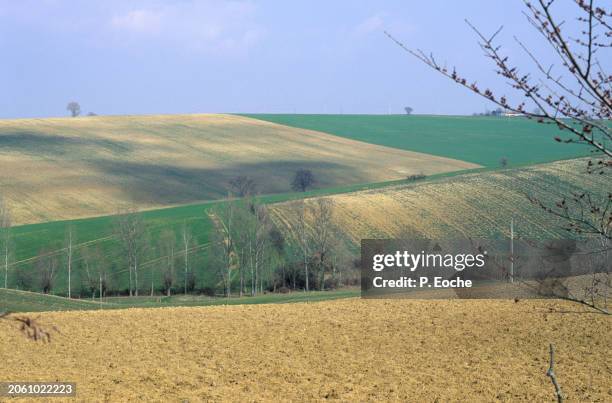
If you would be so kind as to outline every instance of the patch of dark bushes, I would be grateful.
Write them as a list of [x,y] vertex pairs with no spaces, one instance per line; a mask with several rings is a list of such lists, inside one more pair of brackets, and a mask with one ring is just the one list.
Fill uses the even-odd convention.
[[409,181],[416,181],[425,179],[427,176],[423,173],[419,173],[417,174],[413,174],[406,177],[406,180]]

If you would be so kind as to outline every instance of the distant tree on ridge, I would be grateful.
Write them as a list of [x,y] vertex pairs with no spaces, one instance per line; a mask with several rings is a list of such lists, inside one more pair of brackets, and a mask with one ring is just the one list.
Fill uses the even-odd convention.
[[72,101],[73,102],[69,102],[66,108],[69,112],[70,111],[72,117],[76,117],[80,115],[81,111],[81,110],[80,106],[78,102]]

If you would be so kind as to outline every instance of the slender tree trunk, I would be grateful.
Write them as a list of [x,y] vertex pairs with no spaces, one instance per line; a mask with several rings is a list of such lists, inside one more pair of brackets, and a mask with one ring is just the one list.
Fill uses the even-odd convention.
[[[257,255],[256,254],[255,270],[256,282],[256,286],[258,282],[259,284],[259,291],[261,294],[261,274],[260,270],[259,259]],[[257,285],[256,287],[256,295],[257,293]]]
[[253,257],[252,245],[252,241],[250,238],[249,243],[249,263],[251,275],[251,285],[250,283],[251,289],[251,296],[255,296],[256,294],[256,286],[255,279],[256,279],[255,275]]
[[305,281],[305,291],[309,291],[309,281],[308,258],[308,241],[306,235],[306,206],[304,202],[302,202],[302,209],[301,214],[299,218],[300,230],[300,241],[303,254],[303,258]]
[[322,266],[321,264],[320,279],[320,290],[324,291],[325,270],[323,264]]
[[227,298],[230,298],[231,294],[231,268],[230,264],[228,264],[227,269],[227,275],[226,292]]
[[234,247],[232,235],[233,236],[232,230],[233,228],[233,207],[230,203],[228,206],[228,212],[226,229],[227,241],[227,251],[226,255],[227,263],[227,291],[226,291],[228,300],[231,296],[231,260],[232,262],[231,255],[232,250]]
[[263,267],[262,263],[264,250],[264,245],[263,243],[259,243],[257,244],[256,253],[256,262],[255,267],[256,271],[256,275],[259,281],[259,290],[260,294],[263,294]]
[[8,238],[7,236],[5,240],[4,251],[4,266],[5,270],[4,283],[4,288],[7,289],[8,287],[8,265],[9,259],[8,242]]
[[188,251],[189,241],[187,233],[187,229],[186,224],[183,228],[184,253],[184,292],[185,296],[187,294],[188,266]]
[[71,274],[72,254],[72,241],[73,243],[72,236],[72,231],[73,230],[69,229],[68,240],[68,291],[68,298],[71,298]]
[[264,289],[263,285],[264,283],[263,268],[259,271],[260,285],[260,294],[263,294],[263,289]]
[[130,262],[129,267],[129,296],[131,297],[133,296],[132,287],[132,272],[133,268]]
[[138,270],[137,272],[138,266],[137,257],[135,257],[134,264],[134,291],[135,296],[138,296]]
[[304,260],[305,278],[305,287],[306,291],[309,291],[309,275],[307,259],[307,255],[308,254],[304,253]]
[[7,205],[2,197],[0,195],[0,240],[3,244],[4,258],[4,288],[8,288],[8,272],[10,244],[10,237],[11,239],[10,231],[11,227],[10,212]]
[[244,270],[242,262],[243,264],[244,259],[240,259],[242,260],[239,263],[239,275],[240,279],[239,292],[239,297],[243,297],[244,287]]

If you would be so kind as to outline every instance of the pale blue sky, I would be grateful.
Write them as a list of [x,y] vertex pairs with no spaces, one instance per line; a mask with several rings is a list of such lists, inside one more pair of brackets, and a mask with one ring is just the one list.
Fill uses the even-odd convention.
[[[532,65],[511,37],[516,35],[526,42],[540,41],[521,13],[523,5],[521,0],[407,1],[188,1],[127,1],[0,0],[0,118],[66,116],[66,103],[77,100],[85,113],[114,114],[189,113],[204,112],[333,113],[401,113],[404,105],[413,106],[415,113],[448,114],[468,114],[488,107],[485,101],[448,81],[409,56],[385,37],[382,31],[386,29],[409,45],[434,52],[440,60],[457,66],[470,77],[480,77],[479,82],[494,89],[504,87],[477,45],[473,34],[463,20],[468,18],[485,32],[492,32],[501,24],[506,26],[500,37],[508,54],[528,68]],[[560,15],[569,19],[575,11],[568,0],[562,0]],[[545,46],[539,45],[534,48],[546,60]]]

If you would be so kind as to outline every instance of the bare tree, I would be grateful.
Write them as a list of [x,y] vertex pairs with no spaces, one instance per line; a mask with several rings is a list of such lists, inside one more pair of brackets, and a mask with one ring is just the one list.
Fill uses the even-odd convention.
[[184,222],[182,227],[181,234],[181,239],[183,248],[184,268],[184,294],[186,295],[188,291],[188,284],[193,275],[190,269],[189,253],[190,249],[193,245],[193,236],[186,222]]
[[86,246],[84,246],[81,251],[81,262],[80,260],[81,272],[85,272],[84,282],[83,286],[87,288],[91,294],[92,300],[95,299],[96,291],[98,288],[98,279],[95,272],[93,270],[97,260],[94,252],[93,252]]
[[[294,210],[297,217],[293,231],[295,244],[290,246],[289,253],[293,253],[300,260],[299,264],[280,266],[284,270],[289,270],[294,289],[296,282],[296,267],[302,267],[305,290],[317,289],[324,290],[328,279],[331,288],[339,284],[340,271],[352,263],[352,258],[344,243],[338,236],[340,232],[334,223],[334,216],[335,206],[333,200],[329,198],[318,198],[308,202],[301,200],[294,204]],[[270,234],[270,249],[274,252],[277,248],[273,237]],[[285,273],[283,273],[283,281],[285,281]],[[271,234],[275,233],[272,229]]]
[[51,249],[42,249],[37,256],[36,265],[40,280],[40,286],[44,294],[50,293],[54,285],[57,272],[58,262],[56,254]]
[[96,291],[100,299],[103,297],[109,286],[108,282],[107,261],[99,246],[93,247],[86,246],[81,248],[80,270],[85,274],[85,281],[84,286],[90,291],[92,300],[96,298]]
[[167,229],[160,234],[159,245],[160,243],[159,249],[163,258],[162,263],[162,282],[166,295],[169,297],[176,278],[175,272],[176,254],[177,250],[176,235],[173,230]]
[[251,273],[251,279],[254,279],[253,268],[253,253],[255,249],[255,237],[256,227],[254,223],[255,219],[249,206],[254,206],[254,201],[241,201],[235,204],[235,208],[233,216],[236,221],[241,224],[238,226],[233,226],[233,232],[232,236],[233,242],[233,247],[236,253],[238,262],[239,290],[239,296],[242,297],[245,291],[246,281],[245,277],[247,271]]
[[307,169],[299,169],[295,174],[291,184],[291,188],[295,191],[305,192],[309,188],[313,186],[316,181],[314,175],[311,170]]
[[[520,93],[524,98],[520,103],[511,105],[506,96],[497,96],[489,89],[482,90],[475,81],[470,82],[459,74],[455,68],[449,69],[445,66],[440,65],[432,55],[427,55],[423,51],[410,49],[387,33],[387,35],[406,51],[440,73],[488,100],[512,112],[519,113],[543,123],[553,124],[574,136],[564,139],[558,137],[556,141],[567,142],[578,142],[588,144],[611,159],[612,153],[609,143],[612,139],[612,133],[604,121],[612,116],[612,99],[610,93],[611,77],[603,71],[597,51],[610,49],[610,43],[600,42],[600,37],[609,38],[612,33],[610,19],[612,13],[585,1],[577,0],[576,5],[583,15],[578,17],[578,21],[585,24],[582,37],[572,39],[552,14],[552,8],[556,0],[539,0],[535,3],[525,0],[527,21],[534,26],[552,48],[572,82],[565,81],[553,71],[554,66],[546,68],[528,47],[517,39],[518,44],[531,58],[540,75],[521,73],[518,67],[511,65],[508,57],[502,54],[501,49],[494,41],[502,28],[498,29],[493,35],[487,37],[468,21],[468,25],[472,28],[480,40],[479,44],[488,58],[492,60],[496,67],[496,72],[510,82],[512,88]],[[528,112],[525,108],[527,100],[539,109],[540,113]]]
[[[520,101],[512,103],[507,96],[495,94],[492,90],[480,87],[476,81],[465,78],[456,69],[439,64],[433,54],[427,54],[421,50],[408,48],[388,33],[385,33],[403,49],[436,71],[506,110],[544,124],[554,125],[563,132],[555,138],[556,142],[585,144],[593,150],[594,157],[588,160],[584,172],[595,175],[609,175],[612,167],[612,131],[608,123],[612,116],[612,75],[605,71],[601,61],[610,59],[608,51],[612,48],[612,11],[601,6],[595,6],[594,1],[575,0],[577,27],[572,27],[565,21],[559,21],[554,12],[557,0],[524,0],[526,20],[541,36],[549,46],[560,67],[546,66],[531,48],[515,37],[515,41],[532,61],[535,72],[527,73],[511,62],[495,41],[502,27],[487,37],[466,19],[467,24],[475,33],[486,57],[492,61],[497,72],[520,97]],[[564,222],[564,227],[568,232],[584,236],[600,238],[604,244],[612,239],[612,190],[602,188],[602,192],[570,191],[559,201],[551,204],[527,194],[531,202]],[[573,298],[573,301],[585,304],[584,300]],[[572,36],[572,31],[577,31],[579,36]]]
[[[345,281],[351,280],[351,273],[348,271],[353,267],[354,258],[347,246],[345,242],[344,242],[336,236],[333,236],[331,242],[331,248],[333,252],[328,259],[328,263],[330,267],[331,275],[330,287],[325,288],[335,288],[343,286]],[[359,276],[355,276],[355,278],[359,278]]]
[[270,236],[271,222],[265,205],[259,203],[254,199],[249,199],[237,204],[236,213],[236,220],[241,224],[235,227],[234,246],[239,259],[240,271],[239,270],[241,290],[245,283],[244,278],[245,272],[248,272],[250,279],[250,293],[253,297],[263,290],[264,278],[264,270],[268,261],[270,253]]
[[257,285],[259,282],[259,292],[263,293],[264,283],[264,270],[266,265],[270,266],[270,258],[271,246],[270,237],[271,223],[269,215],[265,205],[255,205],[252,212],[254,216],[255,236],[254,241],[254,257],[252,260],[252,274],[251,278],[252,286],[252,295],[257,295]]
[[25,290],[32,290],[34,282],[35,276],[35,272],[31,272],[30,270],[15,270],[14,275],[13,283],[14,283],[16,289]]
[[240,197],[252,196],[256,194],[257,190],[257,186],[255,180],[249,176],[241,175],[230,180],[229,183],[233,194],[235,194]]
[[81,110],[80,106],[78,102],[73,101],[68,103],[66,108],[69,112],[70,111],[72,117],[76,117],[80,115],[81,111]]
[[[268,234],[269,241],[270,259],[271,279],[273,288],[273,292],[276,292],[279,287],[284,291],[288,291],[287,286],[287,266],[289,262],[287,260],[287,249],[285,239],[283,234],[274,224],[270,219],[270,228]],[[278,280],[282,280],[279,285]]]
[[315,260],[317,271],[317,287],[320,291],[324,289],[326,270],[331,266],[331,258],[335,244],[334,239],[335,234],[333,221],[334,207],[333,201],[328,198],[319,198],[309,207],[312,224],[312,231],[311,240],[313,256]]
[[224,284],[224,293],[227,298],[231,298],[231,276],[235,258],[235,241],[234,237],[235,213],[235,206],[233,202],[229,200],[208,213],[214,225],[211,245],[212,263],[216,265]]
[[[576,19],[584,26],[581,37],[572,38],[562,21],[558,22],[551,12],[556,0],[539,0],[534,3],[524,0],[527,20],[544,38],[560,61],[563,68],[570,78],[570,83],[554,71],[554,66],[544,67],[526,45],[515,38],[517,42],[532,60],[539,74],[522,73],[518,67],[511,65],[509,58],[502,54],[501,47],[494,42],[502,27],[490,36],[486,36],[466,20],[479,39],[479,44],[486,56],[495,64],[497,73],[509,82],[512,88],[522,95],[523,101],[512,105],[506,96],[497,96],[489,89],[481,89],[477,83],[461,76],[455,68],[450,69],[438,63],[432,54],[428,55],[422,51],[410,49],[387,33],[398,45],[433,69],[479,95],[507,110],[524,115],[543,123],[553,124],[572,136],[564,139],[557,136],[556,141],[571,143],[577,142],[587,144],[609,158],[600,165],[610,167],[612,133],[605,120],[612,118],[612,99],[610,89],[612,78],[603,69],[598,57],[600,53],[609,49],[612,44],[601,41],[612,36],[612,12],[593,5],[593,1],[576,0],[577,11],[583,13]],[[528,101],[541,113],[528,112],[525,107]]]
[[612,241],[601,236],[592,240],[595,245],[587,248],[589,252],[586,258],[585,266],[592,268],[589,281],[582,289],[582,295],[574,295],[574,299],[587,302],[588,306],[596,309],[600,308],[604,312],[608,312],[608,302],[610,290],[612,286],[612,279],[610,276],[610,263],[612,260]]
[[287,263],[286,258],[288,249],[284,235],[272,222],[271,227],[269,232],[270,244],[271,248],[276,254],[279,258],[280,267],[278,267],[282,272],[281,276],[282,280],[281,288],[287,286],[287,275],[286,271]]
[[0,243],[2,254],[2,262],[4,274],[4,288],[8,288],[8,272],[12,246],[11,233],[11,214],[8,205],[0,195]]
[[139,285],[138,278],[138,270],[140,261],[146,251],[147,243],[147,231],[146,226],[140,214],[134,209],[128,209],[118,213],[115,218],[114,229],[115,236],[119,240],[129,273],[129,296],[138,296]]
[[309,270],[309,263],[311,256],[311,244],[310,235],[308,229],[306,211],[306,204],[304,200],[300,200],[300,202],[296,207],[297,216],[296,229],[299,248],[301,255],[304,272],[305,290],[309,292],[310,288],[309,279],[310,275]]
[[207,263],[209,266],[211,271],[217,275],[223,287],[223,295],[228,296],[230,274],[230,270],[228,270],[228,259],[226,246],[227,238],[225,233],[222,228],[215,224],[209,238],[210,244],[210,251]]
[[66,255],[67,270],[68,286],[68,298],[71,298],[71,291],[72,287],[71,276],[73,257],[74,249],[73,247],[75,242],[75,229],[73,225],[69,225],[66,231],[65,249]]

